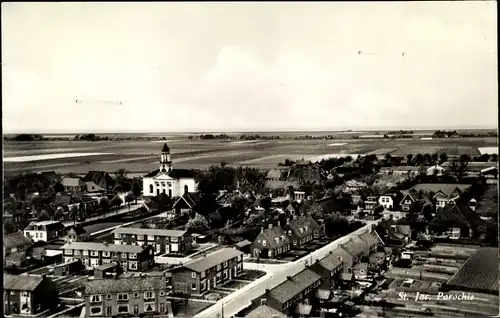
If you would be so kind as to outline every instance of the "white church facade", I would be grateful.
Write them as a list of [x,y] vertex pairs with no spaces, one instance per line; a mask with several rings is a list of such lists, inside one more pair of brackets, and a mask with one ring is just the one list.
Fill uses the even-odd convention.
[[143,177],[143,196],[156,196],[162,193],[168,194],[171,198],[182,196],[184,193],[191,192],[196,192],[198,185],[191,170],[185,169],[173,169],[170,154],[170,149],[165,142],[160,157],[160,168],[149,173]]

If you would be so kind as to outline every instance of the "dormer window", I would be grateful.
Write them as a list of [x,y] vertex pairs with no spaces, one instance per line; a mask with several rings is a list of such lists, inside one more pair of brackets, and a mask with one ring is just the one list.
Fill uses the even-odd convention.
[[276,243],[279,243],[279,237],[276,237],[275,240]]
[[299,229],[300,233],[303,233],[305,231],[303,230],[305,229],[301,228]]
[[305,227],[305,231],[307,232],[308,231],[308,227],[306,225]]
[[263,246],[266,246],[266,240],[263,240],[262,243]]

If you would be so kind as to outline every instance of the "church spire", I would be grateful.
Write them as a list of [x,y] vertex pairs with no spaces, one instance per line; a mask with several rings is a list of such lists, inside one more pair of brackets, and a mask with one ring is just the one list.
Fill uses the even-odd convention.
[[170,156],[170,150],[167,144],[168,143],[164,143],[161,153],[160,160],[160,170],[163,172],[170,172],[172,169],[172,162]]

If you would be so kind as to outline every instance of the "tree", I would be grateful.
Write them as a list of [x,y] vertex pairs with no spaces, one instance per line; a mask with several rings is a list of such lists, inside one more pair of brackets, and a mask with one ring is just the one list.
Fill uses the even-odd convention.
[[121,205],[122,203],[123,205],[123,200],[117,195],[116,195],[112,198],[111,203],[111,205],[117,210]]
[[428,164],[432,164],[432,156],[428,153],[427,152],[424,156],[424,162]]
[[387,164],[392,165],[392,156],[388,153],[387,153],[384,158]]
[[14,233],[16,230],[15,224],[11,218],[7,219],[4,219],[4,231],[5,231],[4,235],[7,234]]
[[57,207],[54,215],[54,219],[56,220],[60,220],[63,215],[64,211],[64,209],[60,206],[58,207]]
[[198,213],[197,213],[194,218],[190,219],[186,225],[186,229],[191,231],[194,232],[203,232],[209,229],[209,227],[207,219],[203,216]]
[[55,194],[62,192],[64,192],[64,186],[59,182],[58,182],[54,184],[53,189],[54,193],[57,193]]
[[111,205],[111,203],[109,199],[105,197],[104,197],[100,199],[99,203],[99,207],[105,214],[108,211]]
[[407,163],[408,165],[412,165],[413,161],[413,154],[407,154],[406,159],[407,157]]
[[435,153],[431,155],[431,164],[433,164],[433,165],[438,163],[438,155],[439,154]]
[[116,178],[118,182],[122,180],[126,179],[126,178],[128,174],[128,170],[124,168],[120,168],[114,172],[115,178]]
[[47,221],[51,219],[51,216],[47,210],[42,210],[38,218],[39,221]]
[[160,193],[160,195],[156,196],[155,199],[156,202],[158,207],[161,211],[165,211],[170,209],[171,208],[173,203],[172,199],[168,195],[164,193]]
[[260,204],[263,209],[267,212],[268,212],[271,206],[271,198],[267,196],[260,200]]
[[421,164],[425,163],[425,159],[424,155],[423,155],[420,153],[418,153],[415,158],[416,161],[418,165],[423,165]]
[[126,196],[125,197],[125,201],[128,205],[129,207],[129,211],[130,209],[130,203],[134,201],[135,199],[135,197],[133,193],[132,192],[128,192]]
[[442,164],[448,160],[448,157],[446,153],[441,153],[439,156],[439,163]]
[[142,195],[142,191],[140,183],[136,181],[136,182],[133,183],[132,188],[132,192],[135,197],[135,204],[137,204],[137,198]]
[[39,195],[36,195],[32,197],[31,201],[31,205],[35,207],[40,207],[43,203],[44,202],[43,198]]
[[325,231],[327,236],[330,237],[335,237],[342,236],[348,233],[349,229],[349,221],[339,213],[336,213],[332,215],[325,215]]
[[457,180],[460,180],[463,174],[468,163],[469,162],[465,161],[456,160],[455,159],[450,162],[450,170],[455,176]]

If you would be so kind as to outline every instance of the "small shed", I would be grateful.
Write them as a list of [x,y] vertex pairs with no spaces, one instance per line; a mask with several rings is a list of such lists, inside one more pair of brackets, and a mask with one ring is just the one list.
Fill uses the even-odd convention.
[[74,274],[80,272],[84,267],[81,261],[81,260],[78,259],[73,261],[61,264],[55,265],[53,268],[55,277],[56,276],[64,276]]

